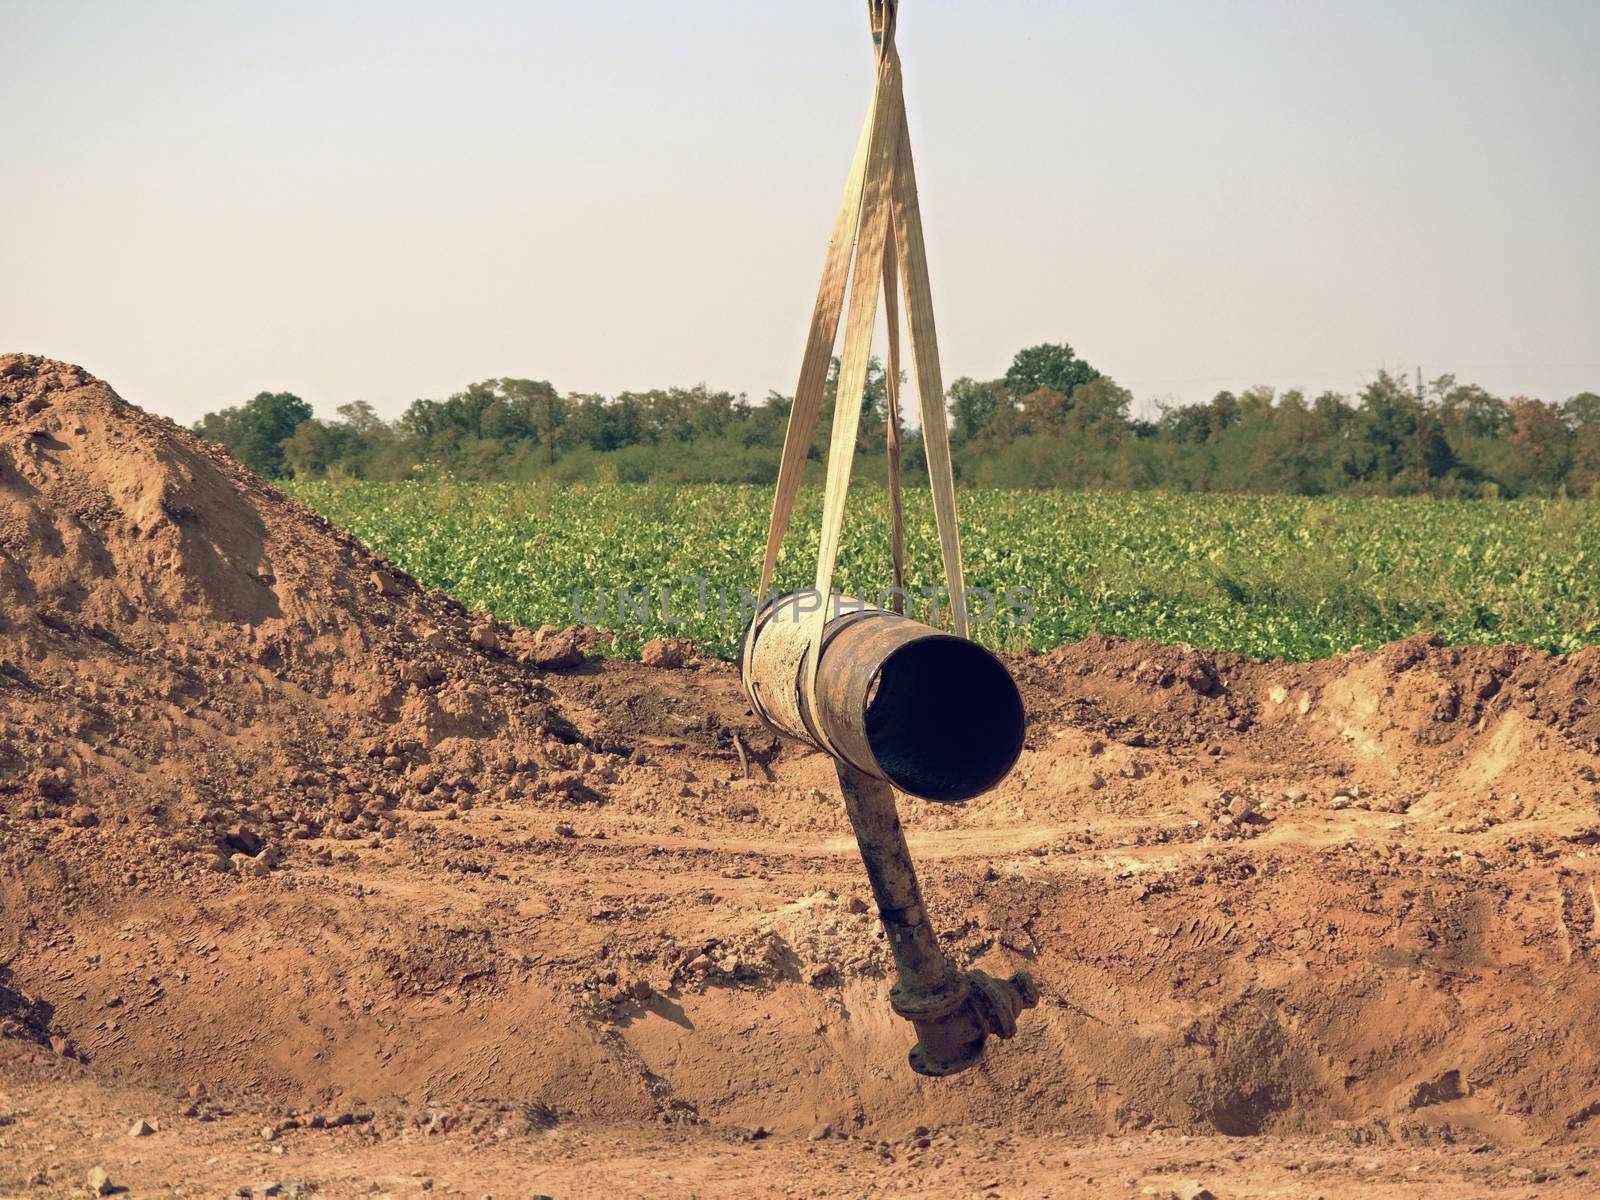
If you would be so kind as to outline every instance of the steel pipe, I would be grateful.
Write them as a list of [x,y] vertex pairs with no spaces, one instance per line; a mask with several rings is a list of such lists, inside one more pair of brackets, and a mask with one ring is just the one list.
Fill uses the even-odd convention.
[[963,1070],[979,1061],[988,1036],[1013,1037],[1020,1012],[1037,1004],[1040,990],[1028,972],[1020,971],[1001,981],[980,970],[958,972],[946,957],[929,922],[890,786],[841,762],[836,768],[848,811],[897,969],[897,981],[890,991],[890,1003],[896,1014],[912,1022],[919,1039],[907,1056],[914,1071],[927,1076],[944,1076]]
[[805,614],[796,598],[787,598],[760,611],[747,633],[742,655],[742,681],[756,714],[775,731],[822,750],[860,772],[922,799],[960,803],[993,787],[1011,770],[1021,752],[1025,728],[1023,706],[1016,684],[1001,661],[981,646],[888,611],[845,598],[824,625],[813,693],[807,686],[814,633],[823,613]]

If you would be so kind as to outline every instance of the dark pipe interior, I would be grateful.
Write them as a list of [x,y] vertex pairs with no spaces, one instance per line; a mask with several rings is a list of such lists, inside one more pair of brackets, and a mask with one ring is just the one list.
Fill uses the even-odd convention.
[[866,737],[880,767],[896,788],[927,799],[950,802],[966,800],[996,786],[1011,769],[1022,749],[1025,723],[1020,695],[1008,671],[993,655],[970,641],[953,637],[933,637],[910,642],[893,652],[883,664],[866,712]]

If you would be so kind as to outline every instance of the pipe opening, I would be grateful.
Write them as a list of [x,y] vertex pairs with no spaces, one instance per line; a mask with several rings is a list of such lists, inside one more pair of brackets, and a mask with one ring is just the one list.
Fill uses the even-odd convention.
[[902,645],[883,662],[868,702],[865,721],[867,741],[884,775],[900,790],[927,799],[945,802],[963,801],[990,789],[1004,778],[1020,755],[1026,728],[1019,690],[1004,665],[990,652],[965,639],[946,636],[922,638]]

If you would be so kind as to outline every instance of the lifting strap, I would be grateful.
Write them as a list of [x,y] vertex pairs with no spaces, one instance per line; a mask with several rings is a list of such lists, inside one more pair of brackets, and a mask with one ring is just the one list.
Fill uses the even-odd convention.
[[907,327],[952,626],[958,636],[968,636],[963,573],[942,381],[924,241],[902,91],[900,59],[894,43],[896,0],[868,0],[876,52],[874,93],[833,228],[785,438],[758,591],[765,596],[792,513],[819,415],[828,368],[849,282],[849,300],[829,450],[815,588],[823,600],[811,631],[810,673],[803,688],[812,704],[823,627],[832,607],[832,589],[881,287],[888,332],[888,455],[891,516],[891,556],[896,590],[904,587],[903,519],[900,496],[898,291],[903,288]]

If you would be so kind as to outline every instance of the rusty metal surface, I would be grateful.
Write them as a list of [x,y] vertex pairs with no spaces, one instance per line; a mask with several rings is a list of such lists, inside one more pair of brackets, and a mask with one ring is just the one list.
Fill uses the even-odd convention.
[[922,1075],[941,1076],[958,1072],[978,1062],[989,1035],[1010,1039],[1015,1033],[1018,1014],[1038,1003],[1038,987],[1026,971],[1001,981],[979,970],[959,973],[944,954],[926,913],[919,885],[902,830],[893,790],[888,784],[840,762],[837,771],[849,815],[896,964],[898,978],[889,995],[894,1012],[912,1022],[919,1039],[908,1055],[911,1068]]
[[836,756],[861,770],[881,778],[888,778],[868,739],[866,715],[870,698],[883,666],[897,650],[923,638],[948,636],[919,623],[877,608],[858,613],[846,613],[830,622],[824,631],[822,664],[816,679],[817,723],[825,730],[824,749],[831,747]]
[[775,731],[815,747],[866,774],[889,781],[910,794],[939,801],[963,801],[999,783],[1020,754],[1024,729],[1020,696],[1001,662],[977,645],[899,615],[846,598],[844,610],[824,625],[814,694],[807,691],[810,654],[823,613],[798,613],[792,602],[767,608],[751,624],[741,658],[741,677],[756,714]]
[[756,714],[774,731],[822,749],[801,710],[801,672],[807,662],[812,626],[810,622],[779,602],[758,613],[746,635],[741,654],[741,682]]

